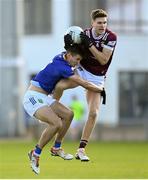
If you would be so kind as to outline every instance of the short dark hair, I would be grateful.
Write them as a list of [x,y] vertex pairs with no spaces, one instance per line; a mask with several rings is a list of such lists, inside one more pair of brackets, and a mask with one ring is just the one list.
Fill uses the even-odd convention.
[[84,56],[84,52],[82,51],[84,51],[80,44],[74,44],[66,49],[67,53],[71,53],[73,55],[77,55],[78,54],[83,57]]
[[94,9],[96,10],[92,10],[91,15],[91,19],[94,20],[97,18],[102,17],[108,17],[108,16],[107,12],[102,9]]

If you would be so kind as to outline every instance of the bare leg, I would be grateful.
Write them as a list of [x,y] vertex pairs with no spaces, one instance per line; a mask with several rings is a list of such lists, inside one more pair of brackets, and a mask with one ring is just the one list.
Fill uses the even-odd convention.
[[[73,114],[69,108],[68,110],[68,108],[63,111],[64,108],[58,107],[60,108],[54,108],[54,106],[52,106],[53,110],[61,117],[63,123],[63,127],[58,133],[56,139],[56,141],[61,142],[65,135],[71,123],[73,116]],[[64,90],[67,89],[74,88],[78,86],[77,84],[69,80],[65,79],[64,79],[62,80],[61,80],[57,83],[53,94],[53,99],[54,97],[57,101],[58,100],[60,99],[62,95]],[[62,117],[61,115],[62,113]]]
[[100,101],[101,97],[100,93],[96,93],[91,91],[88,91],[87,94],[87,100],[89,111],[88,119],[84,126],[82,136],[80,142],[79,149],[77,151],[76,156],[75,154],[76,159],[80,159],[82,161],[89,161],[89,157],[85,154],[85,148],[87,144],[92,132],[95,125],[96,119],[97,119],[97,115],[99,110]]
[[43,132],[39,140],[37,146],[36,144],[36,148],[28,153],[28,157],[29,157],[31,163],[31,167],[33,171],[37,174],[41,173],[40,172],[39,163],[39,157],[43,148],[51,139],[57,132],[57,131],[61,129],[62,125],[62,121],[61,120],[51,108],[47,106],[44,106],[36,111],[35,116],[38,119],[48,124],[48,126]]
[[51,149],[51,155],[56,156],[58,156],[64,159],[65,160],[69,160],[73,159],[73,155],[63,152],[65,151],[61,148],[61,143],[70,125],[73,118],[73,112],[68,108],[58,102],[55,102],[51,107],[54,112],[61,118],[62,122],[62,127],[57,133],[57,135],[55,139],[55,143],[53,147]]
[[[59,103],[58,104],[57,106],[56,103],[51,106],[51,107],[56,114],[62,119],[62,123],[63,123],[62,127],[58,132],[56,139],[56,141],[61,142],[65,135],[70,125],[73,118],[73,114],[74,115],[72,111],[68,108]],[[55,107],[56,104],[56,109]]]
[[83,131],[81,139],[88,141],[95,125],[95,124],[97,117],[99,109],[101,98],[101,97],[100,93],[96,93],[91,91],[88,91],[87,94],[87,100],[89,111],[88,119],[83,129]]
[[40,120],[47,123],[48,125],[48,126],[43,132],[39,140],[38,145],[41,149],[49,142],[56,133],[57,131],[61,129],[62,125],[62,121],[61,120],[51,108],[47,106],[41,108],[35,113],[35,117]]
[[[53,131],[53,127],[52,126],[48,126],[42,133],[40,138],[38,142],[38,145],[42,150],[43,148],[52,138],[56,133],[56,131]],[[51,131],[52,129],[52,133]]]

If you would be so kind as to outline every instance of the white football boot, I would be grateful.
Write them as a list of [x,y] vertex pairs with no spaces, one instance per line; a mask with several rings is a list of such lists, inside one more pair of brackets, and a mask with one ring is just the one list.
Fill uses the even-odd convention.
[[75,158],[80,160],[83,161],[89,161],[90,160],[88,156],[86,155],[85,150],[84,148],[79,148],[77,151],[76,156],[75,154]]
[[40,172],[39,163],[39,157],[35,155],[34,154],[33,152],[35,151],[33,150],[29,152],[28,155],[30,162],[31,167],[34,173],[35,172],[37,174],[41,173]]
[[65,160],[71,160],[75,157],[72,155],[67,153],[66,154],[62,148],[58,148],[52,147],[50,151],[52,156],[58,156],[64,159]]

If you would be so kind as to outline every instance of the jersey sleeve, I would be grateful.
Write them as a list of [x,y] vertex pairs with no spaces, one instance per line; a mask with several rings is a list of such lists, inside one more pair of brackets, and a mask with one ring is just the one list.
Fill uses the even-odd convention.
[[107,40],[104,44],[103,48],[109,49],[113,51],[116,45],[117,41],[117,37],[114,33],[110,33],[107,38]]
[[72,67],[68,66],[66,66],[62,72],[62,77],[64,78],[68,78],[73,75],[74,75],[74,69],[73,71]]

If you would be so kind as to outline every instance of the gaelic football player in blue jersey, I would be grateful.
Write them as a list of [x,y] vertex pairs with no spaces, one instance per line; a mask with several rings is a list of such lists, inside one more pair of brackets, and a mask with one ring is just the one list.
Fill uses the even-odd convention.
[[69,79],[72,81],[85,88],[99,93],[102,89],[102,88],[92,83],[88,82],[84,80],[74,73],[74,67],[78,65],[81,60],[83,55],[81,48],[77,45],[72,45],[67,51],[60,54],[54,57],[52,62],[50,63],[33,78],[29,87],[24,97],[23,104],[26,111],[30,116],[34,116],[37,119],[47,124],[46,128],[43,132],[37,144],[33,150],[28,153],[29,158],[31,163],[31,167],[36,174],[39,174],[40,170],[39,165],[39,158],[43,148],[56,134],[56,140],[54,145],[51,149],[51,154],[55,156],[59,156],[65,160],[69,160],[73,159],[73,155],[65,153],[61,147],[61,143],[68,129],[73,118],[73,112],[62,104],[54,99],[53,99],[51,95],[58,81],[62,79]]

